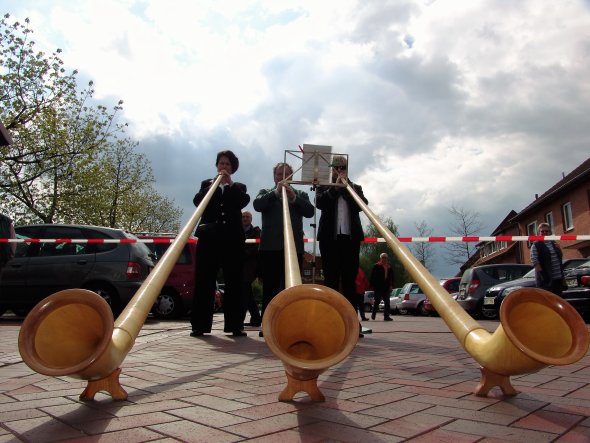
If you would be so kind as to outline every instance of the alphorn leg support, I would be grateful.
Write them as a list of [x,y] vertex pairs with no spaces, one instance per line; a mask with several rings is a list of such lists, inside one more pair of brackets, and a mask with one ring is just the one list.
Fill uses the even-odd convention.
[[502,375],[495,373],[484,367],[480,367],[481,374],[481,378],[479,383],[474,390],[474,395],[482,397],[486,397],[489,392],[493,387],[498,386],[504,395],[509,396],[516,396],[518,393],[511,384],[509,376]]
[[317,377],[309,380],[299,380],[286,373],[287,379],[287,385],[279,396],[279,401],[285,402],[288,401],[292,401],[295,395],[299,392],[306,392],[312,400],[317,402],[321,402],[325,401],[325,397],[320,391],[317,385]]
[[122,387],[119,380],[119,377],[122,369],[118,368],[106,377],[101,379],[88,381],[87,386],[79,398],[82,400],[87,400],[89,401],[94,400],[95,395],[99,392],[102,391],[109,393],[114,400],[126,400],[128,396],[127,392]]

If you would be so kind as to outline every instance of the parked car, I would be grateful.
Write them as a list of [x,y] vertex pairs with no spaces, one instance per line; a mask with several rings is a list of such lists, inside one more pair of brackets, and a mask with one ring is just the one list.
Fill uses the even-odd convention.
[[368,313],[372,312],[373,303],[374,299],[374,291],[370,290],[366,290],[364,294],[364,298],[363,302],[364,312]]
[[498,317],[500,305],[505,297],[516,290],[525,287],[536,287],[535,271],[533,267],[521,278],[492,286],[486,290],[482,307],[482,314],[485,319],[494,319]]
[[[390,314],[394,315],[398,313],[396,305],[397,305],[397,303],[401,301],[400,293],[402,289],[403,288],[393,288],[390,294]],[[382,299],[379,304],[379,311],[384,311],[384,302]]]
[[564,274],[567,276],[571,269],[575,269],[575,268],[583,266],[585,267],[590,266],[590,265],[587,264],[590,259],[587,257],[583,258],[581,258],[567,259],[563,261],[563,266]]
[[[196,266],[195,268],[196,237],[190,236],[171,272],[168,277],[152,310],[154,316],[161,319],[174,319],[183,317],[191,311],[194,292]],[[143,239],[153,239],[154,243],[145,243],[158,262],[170,246],[176,234],[144,233],[137,233],[137,237]],[[217,283],[214,300],[214,313],[222,310],[224,283]]]
[[565,273],[565,282],[569,290],[575,289],[586,288],[589,286],[590,272],[590,260],[586,259],[587,260],[574,268],[568,269]]
[[417,283],[406,283],[402,288],[399,295],[400,299],[396,304],[396,308],[399,313],[403,315],[410,313],[417,313],[423,315],[429,314],[424,309],[424,301],[426,296],[419,287]]
[[571,270],[565,274],[565,281],[568,287],[569,288],[563,291],[562,296],[565,299],[584,317],[588,320],[590,317],[590,260]]
[[[492,286],[486,292],[482,307],[482,316],[488,319],[494,319],[498,317],[500,306],[505,297],[516,290],[525,287],[536,287],[535,271],[534,267],[521,278]],[[566,274],[572,269],[587,261],[587,259],[568,259],[563,261],[563,268]]]
[[478,266],[467,269],[463,274],[459,286],[459,294],[456,301],[469,313],[475,317],[485,314],[482,309],[486,291],[491,287],[501,283],[511,281],[523,277],[526,273],[532,269],[532,265],[511,263],[506,263],[502,264],[494,264]]
[[[143,243],[43,242],[26,242],[17,244],[15,256],[3,269],[0,290],[0,312],[9,309],[20,315],[24,315],[35,305],[45,297],[64,289],[82,288],[94,291],[106,300],[116,315],[128,303],[154,266],[149,250]],[[56,224],[23,225],[15,228],[17,238],[34,239],[79,239],[83,240],[138,239],[133,235],[122,230],[96,226]]]
[[[162,288],[161,292],[154,305],[152,312],[155,317],[163,319],[172,319],[179,318],[187,314],[191,310],[194,289],[195,277],[195,269],[196,237],[191,236],[187,242]],[[175,238],[175,234],[145,233],[137,233],[137,237],[141,239],[152,239],[154,243],[145,243],[152,253],[156,261],[159,261],[171,245],[171,241]]]
[[223,308],[224,287],[224,283],[218,283],[217,281],[216,285],[216,289],[214,301],[214,312],[221,312]]
[[[374,299],[374,290],[369,290],[365,291],[363,305],[366,313],[372,312],[373,305]],[[390,312],[391,314],[395,313],[395,305],[399,299],[399,295],[398,295],[402,288],[394,288],[390,294]],[[384,302],[385,301],[381,300],[377,309],[382,312],[384,309]]]
[[[462,277],[452,277],[440,279],[439,283],[440,283],[443,288],[450,294],[457,294],[459,287],[459,283]],[[428,298],[423,302],[423,311],[428,315],[436,315],[438,314],[434,307]]]

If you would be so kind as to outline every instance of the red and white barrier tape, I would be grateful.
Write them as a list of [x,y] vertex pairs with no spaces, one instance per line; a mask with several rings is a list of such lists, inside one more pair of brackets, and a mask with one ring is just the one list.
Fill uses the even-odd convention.
[[[563,235],[541,236],[490,236],[444,237],[396,237],[401,242],[428,242],[432,243],[449,242],[478,242],[527,241],[547,240],[564,241],[573,241],[590,240],[590,235]],[[69,239],[65,238],[59,239],[12,239],[0,238],[0,243],[158,243],[169,244],[173,242],[175,238],[172,237],[168,238],[140,239]],[[386,242],[385,238],[366,237],[363,243],[382,243]],[[245,243],[260,243],[260,239],[247,239]],[[312,244],[315,240],[305,238],[304,242]],[[196,239],[192,238],[187,241],[190,243],[197,243]]]

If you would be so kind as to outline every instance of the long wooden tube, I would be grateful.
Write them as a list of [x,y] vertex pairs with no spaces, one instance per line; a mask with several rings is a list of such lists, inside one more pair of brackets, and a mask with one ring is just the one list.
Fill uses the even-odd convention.
[[[98,386],[97,389],[108,390],[115,399],[126,398],[126,394],[118,383],[118,368],[133,345],[164,284],[201,216],[223,178],[220,174],[214,181],[203,199],[179,234],[113,324],[113,317],[109,306],[100,296],[93,292],[80,289],[73,289],[59,292],[48,297],[35,306],[24,321],[19,334],[19,350],[24,362],[32,369],[39,373],[54,376],[69,376],[91,381],[105,379],[116,373],[117,381],[110,380]],[[92,398],[95,392],[82,394],[82,398]],[[119,385],[109,390],[108,384]]]
[[325,286],[314,284],[302,284],[296,249],[292,229],[288,200],[285,187],[282,191],[284,234],[285,274],[285,288],[267,306],[264,313],[262,324],[265,340],[270,350],[282,361],[287,377],[287,385],[279,396],[279,401],[290,401],[299,392],[306,392],[313,401],[324,401],[325,398],[317,386],[317,377],[328,368],[338,363],[348,356],[356,344],[359,333],[359,323],[357,315],[351,304],[338,292]]
[[288,288],[303,284],[302,283],[297,255],[290,215],[287,192],[285,187],[282,187],[282,212],[284,227],[284,233],[285,277],[285,287]]
[[513,395],[517,393],[510,383],[509,376],[527,373],[536,371],[549,364],[560,365],[570,364],[582,358],[588,350],[590,339],[585,323],[575,309],[561,298],[544,290],[533,288],[524,288],[514,292],[504,300],[500,311],[501,323],[492,335],[473,319],[441,286],[438,280],[429,273],[426,269],[374,214],[356,193],[347,181],[343,180],[349,193],[384,238],[401,263],[428,297],[439,314],[457,338],[461,346],[482,366],[482,378],[475,390],[476,395],[485,396],[493,386],[499,386],[505,394]]

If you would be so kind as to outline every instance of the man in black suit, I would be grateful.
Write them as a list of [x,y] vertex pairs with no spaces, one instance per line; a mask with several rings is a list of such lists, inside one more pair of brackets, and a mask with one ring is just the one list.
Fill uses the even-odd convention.
[[[216,286],[216,277],[220,268],[223,272],[225,286],[223,306],[224,316],[224,332],[230,332],[235,338],[247,335],[241,330],[243,319],[242,297],[241,293],[245,236],[242,224],[241,210],[249,203],[250,199],[245,184],[232,181],[231,175],[238,170],[239,160],[232,151],[226,150],[218,153],[216,161],[217,174],[223,176],[222,180],[205,209],[195,232],[198,239],[196,251],[196,269],[195,286],[191,316],[192,329],[191,336],[198,337],[211,332],[213,319],[214,297]],[[193,201],[197,207],[206,195],[214,179],[203,180],[200,188]]]
[[[357,309],[356,289],[355,280],[359,265],[360,242],[364,239],[364,235],[359,214],[361,210],[345,187],[339,186],[320,186],[317,191],[316,206],[321,212],[317,237],[319,242],[325,285],[342,293],[353,306]],[[347,179],[347,157],[340,155],[335,155],[332,159],[332,182],[336,184],[342,179]],[[364,202],[368,203],[360,186],[349,181],[355,192]]]
[[[245,250],[243,272],[243,286],[242,290],[243,308],[243,320],[245,320],[246,313],[250,312],[250,322],[244,324],[250,326],[259,327],[262,321],[259,309],[253,293],[252,285],[258,276],[258,243],[245,245]],[[261,235],[260,227],[252,225],[252,214],[248,211],[242,211],[242,219],[243,227],[246,239],[259,239]]]

